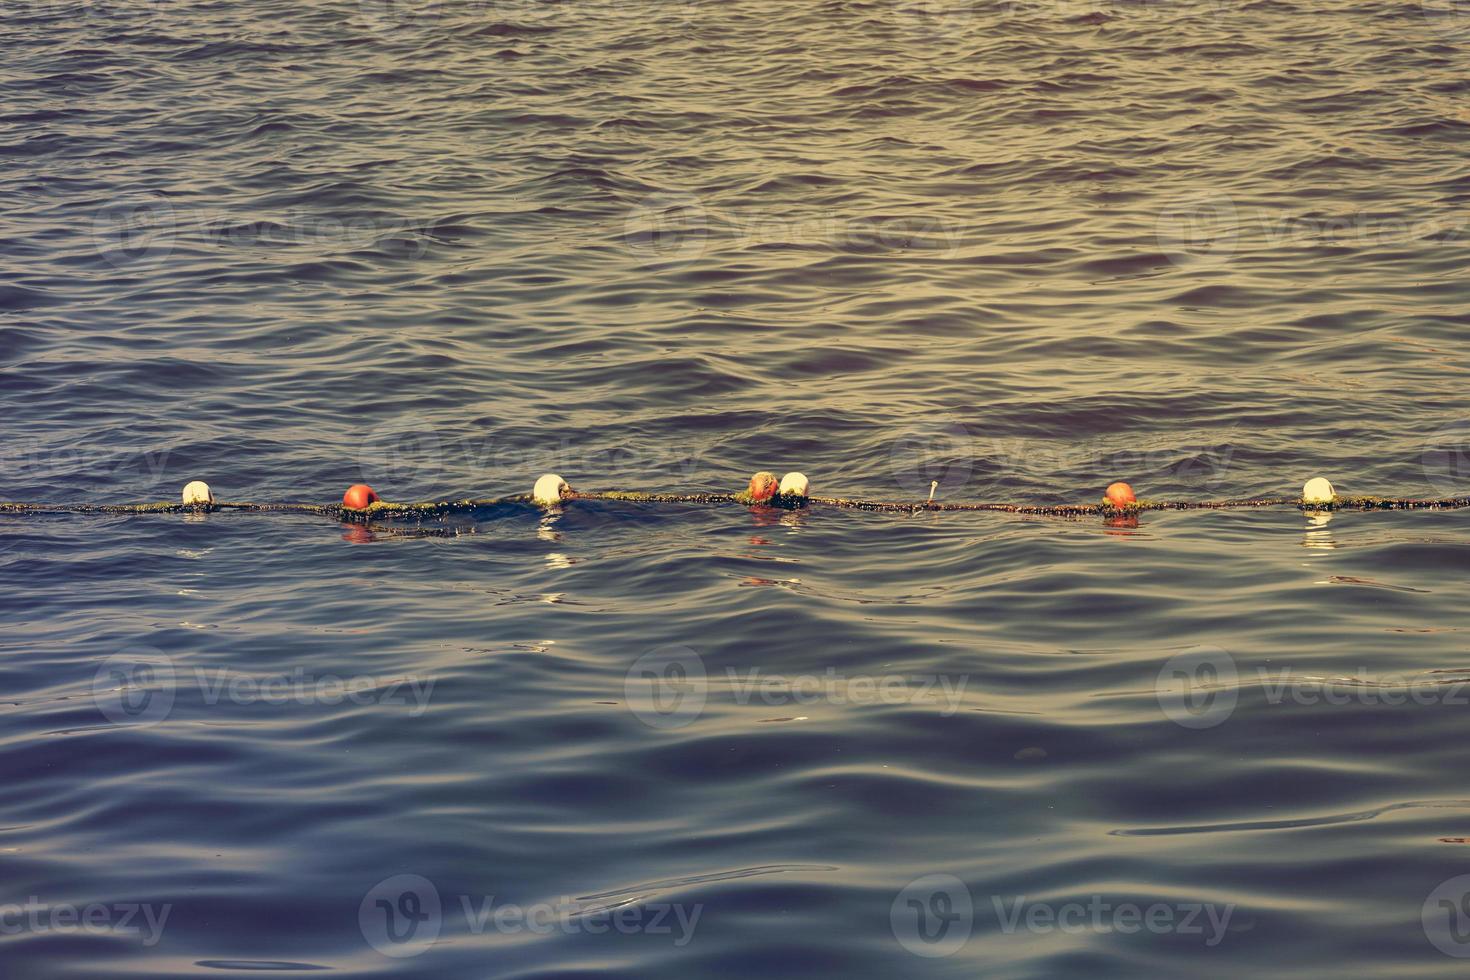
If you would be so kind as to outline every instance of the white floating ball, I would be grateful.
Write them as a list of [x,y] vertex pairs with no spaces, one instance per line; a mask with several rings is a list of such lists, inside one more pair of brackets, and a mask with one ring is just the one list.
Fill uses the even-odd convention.
[[1302,498],[1305,503],[1314,504],[1324,504],[1331,503],[1336,494],[1332,485],[1327,479],[1320,477],[1310,479],[1304,486]]
[[536,481],[532,494],[533,500],[537,505],[548,506],[560,503],[565,496],[573,492],[571,487],[557,474],[545,474]]
[[182,503],[187,506],[214,504],[214,499],[211,490],[206,482],[195,480],[185,485],[182,491]]
[[791,472],[784,475],[780,483],[778,493],[782,495],[792,495],[804,497],[809,496],[809,482],[807,477],[799,472]]

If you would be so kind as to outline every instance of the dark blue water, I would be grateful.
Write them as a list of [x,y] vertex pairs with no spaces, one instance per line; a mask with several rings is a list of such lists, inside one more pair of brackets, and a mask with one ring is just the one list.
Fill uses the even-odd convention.
[[[7,5],[0,102],[0,500],[167,501],[201,478],[223,499],[333,501],[358,480],[397,500],[525,493],[548,470],[585,489],[733,490],[758,469],[806,471],[819,494],[956,499],[1091,503],[1116,478],[1157,499],[1290,495],[1317,474],[1349,493],[1436,497],[1470,490],[1467,18],[1456,5],[1393,3],[446,2],[37,2]],[[1470,514],[1458,511],[1307,516],[1293,509],[1146,514],[1136,527],[990,514],[905,515],[580,501],[555,514],[507,504],[420,528],[360,528],[295,514],[0,517],[0,973],[7,977],[827,977],[1452,976],[1470,952],[1470,802],[1459,747],[1470,728]]]

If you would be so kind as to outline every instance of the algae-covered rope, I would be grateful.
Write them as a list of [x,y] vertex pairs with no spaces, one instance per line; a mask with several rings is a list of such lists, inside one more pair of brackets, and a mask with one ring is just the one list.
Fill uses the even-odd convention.
[[1291,506],[1308,511],[1444,509],[1470,507],[1470,496],[1442,498],[1403,498],[1339,495],[1327,480],[1315,477],[1304,486],[1302,496],[1194,501],[1138,501],[1128,483],[1113,483],[1098,503],[1053,505],[935,500],[936,481],[926,501],[890,501],[810,495],[806,476],[790,472],[779,483],[771,472],[756,473],[745,492],[685,494],[631,491],[576,491],[555,473],[540,477],[530,495],[404,503],[382,501],[371,487],[359,483],[348,489],[340,505],[287,502],[218,502],[207,484],[195,480],[185,486],[179,503],[97,504],[0,503],[0,515],[52,514],[135,515],[203,513],[229,511],[287,513],[326,517],[364,525],[381,520],[422,521],[504,505],[556,506],[575,500],[644,503],[714,504],[795,509],[818,506],[896,513],[949,512],[986,512],[1055,517],[1127,517],[1148,511],[1215,510]]
[[[1217,510],[1291,506],[1310,511],[1446,509],[1470,507],[1470,497],[1421,499],[1366,496],[1336,496],[1332,500],[1311,502],[1289,497],[1234,499],[1210,501],[1164,501],[1138,500],[1121,505],[1110,503],[1053,505],[951,501],[886,501],[844,497],[776,495],[756,501],[743,494],[713,493],[682,494],[628,491],[580,491],[562,498],[558,504],[578,500],[638,503],[672,503],[800,509],[813,506],[895,513],[951,512],[984,512],[1056,517],[1121,516],[1152,511]],[[287,502],[232,502],[105,504],[64,504],[0,502],[0,515],[158,515],[225,512],[286,513],[328,517],[354,523],[382,520],[424,520],[504,505],[528,505],[536,502],[529,494],[493,498],[403,503],[376,500],[365,507]]]
[[1117,516],[1144,511],[1163,510],[1214,509],[1274,506],[1299,503],[1294,498],[1269,498],[1217,501],[1136,501],[1119,506],[1105,501],[1097,504],[1055,505],[937,501],[912,503],[877,501],[826,497],[811,497],[810,502],[829,506],[888,512],[945,512],[956,511],[1008,513],[1027,515],[1073,517],[1092,516]]
[[183,514],[231,511],[289,513],[340,518],[345,520],[378,519],[422,519],[457,513],[468,513],[476,509],[506,504],[530,504],[530,495],[514,495],[498,498],[409,503],[374,502],[363,509],[337,504],[317,504],[286,502],[234,502],[207,500],[188,503],[88,504],[59,504],[0,502],[0,514],[69,514],[118,515]]
[[341,510],[340,506],[285,502],[269,503],[239,502],[209,502],[196,503],[172,503],[168,502],[125,504],[89,504],[0,502],[0,514],[57,514],[130,515],[169,514],[232,510],[264,512],[280,512],[322,515]]

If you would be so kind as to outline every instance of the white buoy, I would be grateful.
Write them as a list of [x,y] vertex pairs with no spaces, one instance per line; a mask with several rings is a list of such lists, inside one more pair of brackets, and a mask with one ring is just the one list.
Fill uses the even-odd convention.
[[805,497],[809,495],[809,482],[807,477],[799,472],[790,472],[784,475],[780,483],[778,493],[782,495],[790,495]]
[[182,503],[187,506],[212,505],[215,501],[210,488],[206,482],[195,480],[185,485],[182,491]]
[[932,503],[939,485],[939,480],[932,480],[929,495],[927,502]]
[[536,481],[532,494],[533,500],[536,504],[543,506],[555,506],[574,492],[571,486],[557,474],[545,474]]
[[1327,479],[1320,477],[1310,479],[1304,486],[1302,496],[1303,502],[1310,504],[1326,504],[1331,503],[1336,495],[1333,486]]

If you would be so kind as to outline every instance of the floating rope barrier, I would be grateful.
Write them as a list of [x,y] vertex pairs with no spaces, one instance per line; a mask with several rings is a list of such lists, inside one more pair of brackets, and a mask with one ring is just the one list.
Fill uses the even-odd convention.
[[1470,507],[1470,496],[1432,499],[1334,496],[1333,500],[1309,502],[1301,498],[1288,497],[1231,499],[1211,501],[1163,501],[1137,500],[1121,505],[1105,500],[1096,504],[1050,505],[985,502],[928,501],[910,502],[869,500],[843,497],[774,495],[764,500],[754,499],[745,494],[680,494],[617,492],[579,492],[563,499],[613,500],[634,502],[720,504],[737,503],[748,507],[759,506],[798,509],[813,505],[870,511],[902,513],[944,512],[990,512],[1059,517],[1120,516],[1150,511],[1214,510],[1291,506],[1307,511],[1444,509]]
[[1129,518],[1148,511],[1216,510],[1292,506],[1308,512],[1446,509],[1470,507],[1470,496],[1439,498],[1402,498],[1338,495],[1329,482],[1318,476],[1304,486],[1302,496],[1194,501],[1139,501],[1128,483],[1113,483],[1099,503],[1052,505],[934,500],[938,482],[933,484],[927,501],[889,501],[810,495],[806,476],[791,472],[778,483],[773,474],[764,471],[754,475],[747,490],[739,493],[671,493],[628,491],[578,492],[554,473],[540,477],[530,495],[407,503],[382,501],[373,489],[360,483],[348,489],[341,504],[217,501],[207,484],[194,480],[184,488],[180,503],[92,504],[0,503],[0,515],[154,515],[222,512],[287,513],[326,517],[346,523],[367,525],[382,521],[424,521],[505,505],[557,506],[575,500],[666,504],[735,505],[793,510],[816,506],[894,513],[955,512],[989,512],[1065,518]]
[[498,498],[412,503],[394,503],[377,501],[362,509],[342,505],[283,502],[240,502],[204,501],[193,503],[88,504],[0,503],[0,514],[51,514],[134,515],[206,513],[229,511],[288,513],[330,517],[361,523],[364,518],[381,519],[426,519],[500,505],[533,503],[529,494]]

